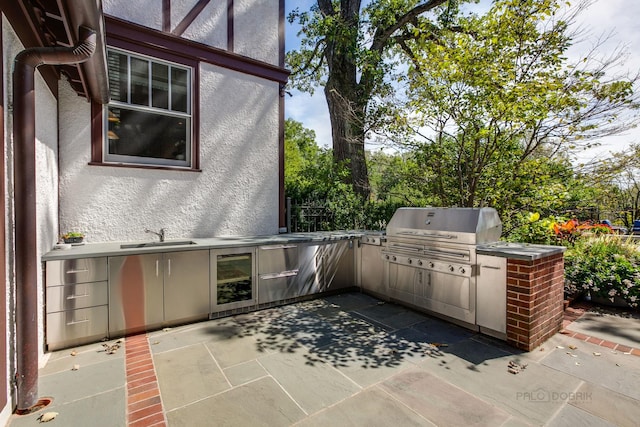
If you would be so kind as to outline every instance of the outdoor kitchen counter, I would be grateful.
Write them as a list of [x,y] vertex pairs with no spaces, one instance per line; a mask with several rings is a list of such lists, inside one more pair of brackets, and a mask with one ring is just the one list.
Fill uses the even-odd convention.
[[[284,234],[255,236],[233,236],[206,238],[167,239],[162,246],[154,246],[122,248],[121,245],[131,245],[149,243],[153,241],[85,243],[73,246],[69,249],[54,249],[42,255],[42,261],[46,261],[111,256],[117,256],[150,253],[185,251],[208,249],[213,249],[296,243],[335,241],[361,237],[365,231],[329,231],[325,232],[291,233]],[[194,243],[191,244],[179,244],[186,241]],[[175,246],[169,243],[175,241]]]
[[530,261],[536,260],[558,254],[562,253],[567,249],[562,246],[540,245],[522,243],[498,242],[485,244],[478,245],[476,249],[478,255],[479,254]]

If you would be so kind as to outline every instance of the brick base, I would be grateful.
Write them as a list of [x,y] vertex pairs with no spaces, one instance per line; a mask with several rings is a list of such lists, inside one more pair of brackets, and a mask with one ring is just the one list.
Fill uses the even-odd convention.
[[507,259],[507,342],[516,347],[528,351],[533,350],[553,335],[561,330],[563,319],[564,271],[564,258],[562,253],[534,260]]

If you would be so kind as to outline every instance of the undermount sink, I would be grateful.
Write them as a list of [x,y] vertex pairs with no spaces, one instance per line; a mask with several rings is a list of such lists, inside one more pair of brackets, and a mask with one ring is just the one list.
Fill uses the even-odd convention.
[[122,249],[139,248],[153,247],[174,246],[180,246],[196,244],[197,243],[193,241],[188,240],[184,241],[175,241],[153,242],[147,242],[139,243],[123,244],[119,247]]

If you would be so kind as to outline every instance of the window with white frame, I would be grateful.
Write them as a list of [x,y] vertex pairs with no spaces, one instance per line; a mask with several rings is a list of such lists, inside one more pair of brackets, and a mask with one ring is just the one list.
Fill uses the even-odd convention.
[[136,164],[155,166],[184,167],[191,167],[193,155],[192,138],[192,109],[191,105],[192,71],[189,67],[116,49],[109,48],[107,52],[107,58],[111,99],[105,111],[104,161],[111,163]]

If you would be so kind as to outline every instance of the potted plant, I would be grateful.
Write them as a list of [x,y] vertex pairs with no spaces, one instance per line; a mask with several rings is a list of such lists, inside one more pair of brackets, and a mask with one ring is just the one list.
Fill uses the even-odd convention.
[[76,231],[72,232],[68,232],[64,234],[61,236],[64,242],[64,243],[71,244],[83,243],[84,234],[80,232],[74,232]]

